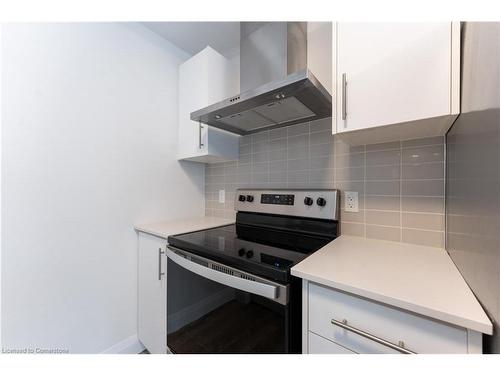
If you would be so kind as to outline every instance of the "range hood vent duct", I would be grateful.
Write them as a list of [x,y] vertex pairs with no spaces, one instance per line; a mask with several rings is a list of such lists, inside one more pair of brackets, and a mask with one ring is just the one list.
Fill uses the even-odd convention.
[[311,121],[332,116],[332,97],[307,67],[307,22],[242,22],[240,30],[240,94],[191,113],[191,119],[218,128],[237,134],[244,135],[274,128],[287,126],[307,121]]

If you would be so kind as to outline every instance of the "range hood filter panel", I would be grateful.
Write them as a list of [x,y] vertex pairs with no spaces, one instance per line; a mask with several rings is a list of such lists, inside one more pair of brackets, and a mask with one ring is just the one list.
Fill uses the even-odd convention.
[[284,99],[267,104],[259,106],[255,108],[232,115],[221,118],[216,121],[244,131],[254,131],[258,129],[280,124],[314,117],[316,114],[294,97]]
[[304,119],[315,116],[315,113],[313,112],[296,98],[294,97],[288,97],[288,98],[255,108],[254,111],[266,118],[270,120],[275,124],[279,124]]
[[245,131],[249,131],[255,129],[264,127],[275,124],[272,121],[262,116],[258,113],[253,110],[248,110],[236,114],[221,118],[216,121],[239,129]]

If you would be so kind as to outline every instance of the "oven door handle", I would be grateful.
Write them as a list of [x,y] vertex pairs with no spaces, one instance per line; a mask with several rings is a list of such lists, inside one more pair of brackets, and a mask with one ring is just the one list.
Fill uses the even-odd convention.
[[276,299],[278,296],[278,287],[260,282],[249,280],[239,277],[230,275],[204,266],[187,259],[177,254],[171,250],[167,248],[167,257],[181,267],[191,272],[203,277],[227,286],[271,299]]

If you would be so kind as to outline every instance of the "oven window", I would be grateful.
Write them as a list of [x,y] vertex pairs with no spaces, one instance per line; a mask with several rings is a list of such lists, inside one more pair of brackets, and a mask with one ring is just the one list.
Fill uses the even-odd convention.
[[289,314],[288,307],[266,298],[223,285],[193,273],[180,266],[169,259],[167,269],[167,346],[174,353],[212,354],[235,353],[287,353],[289,349],[289,333],[287,327],[289,323]]

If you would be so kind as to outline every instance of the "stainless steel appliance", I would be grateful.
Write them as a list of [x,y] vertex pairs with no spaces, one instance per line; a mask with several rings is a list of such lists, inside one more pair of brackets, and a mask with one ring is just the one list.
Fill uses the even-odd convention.
[[168,324],[167,346],[172,353],[299,353],[301,349],[301,280],[290,275],[290,268],[338,236],[338,195],[336,190],[237,190],[235,205],[237,211],[236,224],[169,237],[167,253],[168,260],[167,299]]
[[203,123],[241,135],[248,134],[272,128],[286,126],[306,121],[311,121],[332,116],[332,97],[315,76],[307,68],[307,22],[242,22],[240,33],[240,86],[242,93],[191,113],[191,119]]
[[485,352],[500,353],[500,229],[500,171],[499,167],[500,155],[500,22],[465,22],[462,26],[462,46],[461,113],[447,135],[446,164],[446,247],[453,260],[494,324],[494,336],[484,336],[485,341],[483,347]]

